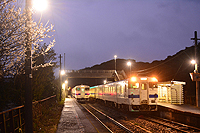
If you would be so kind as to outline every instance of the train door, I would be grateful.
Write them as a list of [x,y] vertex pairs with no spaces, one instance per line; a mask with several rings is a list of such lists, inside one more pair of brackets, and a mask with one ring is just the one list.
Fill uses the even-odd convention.
[[141,83],[140,94],[140,104],[148,104],[148,87],[147,83]]
[[120,90],[120,88],[121,88],[119,84],[117,84],[116,89],[117,90],[116,93],[116,102],[119,103]]

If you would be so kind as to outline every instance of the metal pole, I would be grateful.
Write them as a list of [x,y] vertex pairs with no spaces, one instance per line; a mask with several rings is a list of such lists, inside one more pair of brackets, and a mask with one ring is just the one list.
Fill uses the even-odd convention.
[[64,71],[65,69],[65,52],[64,54]]
[[115,60],[115,72],[117,68],[116,67],[116,61],[117,55],[114,56]]
[[116,57],[115,59],[115,72],[116,70]]
[[[197,50],[197,40],[200,40],[200,39],[197,38],[197,31],[195,31],[194,34],[195,37],[193,38],[191,38],[191,40],[195,40],[195,59],[196,63],[195,64],[195,68],[194,73],[198,73],[198,65]],[[199,107],[200,107],[200,93],[199,90],[200,92],[199,87],[199,81],[196,81],[196,106]]]
[[61,82],[62,82],[61,79],[62,81],[61,74],[61,57],[62,59],[61,55],[61,53],[59,57],[60,59],[60,65],[59,78],[59,82],[60,94],[59,100],[61,101],[62,89],[62,87]]
[[[197,31],[194,32],[195,38],[195,62],[196,60],[195,69],[195,73],[198,73],[198,65],[197,52]],[[200,107],[200,98],[199,93],[200,95],[199,90],[199,81],[196,81],[196,106],[199,107]]]
[[25,5],[26,11],[26,20],[27,18],[25,25],[27,29],[26,32],[27,36],[26,37],[26,43],[25,47],[26,51],[25,64],[25,97],[25,132],[29,133],[33,133],[33,122],[32,105],[32,89],[31,85],[32,73],[32,64],[31,47],[31,31],[30,33],[31,25],[30,26],[31,18],[31,13],[30,9],[31,5],[31,1],[30,0],[26,0],[26,7]]

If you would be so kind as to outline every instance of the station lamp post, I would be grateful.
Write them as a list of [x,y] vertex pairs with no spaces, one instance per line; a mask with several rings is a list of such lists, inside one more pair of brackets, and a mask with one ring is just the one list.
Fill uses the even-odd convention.
[[[31,54],[32,48],[32,38],[31,29],[32,9],[38,7],[40,4],[40,10],[45,7],[47,7],[47,6],[46,0],[44,3],[44,0],[26,0],[25,7],[26,18],[25,23],[26,30],[25,47],[25,79],[26,77],[25,82],[25,132],[29,133],[33,133],[33,122],[32,105],[32,85],[31,87],[32,79],[32,52]],[[46,5],[44,5],[45,3]],[[36,2],[37,1],[39,2]]]
[[131,62],[129,62],[131,61],[127,62],[127,64],[130,68],[130,78],[131,76]]
[[[61,102],[62,98],[62,76],[65,75],[65,71],[63,70],[60,70],[60,75],[59,73],[60,77],[60,95],[59,99]],[[61,69],[61,65],[60,64],[60,69]]]
[[196,61],[194,60],[192,60],[191,63],[195,65],[195,67],[194,71],[193,76],[192,76],[194,81],[196,81],[196,106],[199,107],[200,107],[200,106],[199,103],[200,105],[200,101],[199,97],[200,99],[199,94],[199,85],[198,76],[199,78],[198,70],[198,66]]
[[196,106],[199,107],[200,107],[200,90],[199,85],[200,77],[200,73],[198,73],[198,66],[197,51],[197,41],[200,40],[200,39],[197,38],[197,31],[195,31],[194,34],[194,38],[192,38],[190,39],[195,41],[195,60],[192,60],[191,63],[194,64],[195,64],[195,68],[194,73],[191,73],[192,77],[191,75],[192,78],[192,81],[196,81]]
[[116,70],[116,61],[117,55],[114,55],[115,61],[115,72]]
[[198,68],[197,70],[198,65],[197,67],[197,62],[194,60],[192,60],[191,63],[195,65],[194,73],[198,73]]

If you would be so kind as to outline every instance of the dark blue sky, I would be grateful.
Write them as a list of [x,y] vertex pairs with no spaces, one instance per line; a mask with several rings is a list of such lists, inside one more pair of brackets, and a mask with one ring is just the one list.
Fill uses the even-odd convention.
[[[57,54],[66,54],[66,69],[80,69],[98,64],[113,59],[115,54],[120,58],[129,59],[135,59],[136,61],[151,62],[155,60],[164,60],[168,55],[173,55],[179,51],[195,44],[189,39],[194,37],[194,31],[198,31],[198,37],[200,37],[200,1],[196,0],[50,0],[50,6],[42,15],[43,21],[49,20],[53,24],[54,24],[56,44],[54,48]],[[40,15],[37,12],[35,16]]]

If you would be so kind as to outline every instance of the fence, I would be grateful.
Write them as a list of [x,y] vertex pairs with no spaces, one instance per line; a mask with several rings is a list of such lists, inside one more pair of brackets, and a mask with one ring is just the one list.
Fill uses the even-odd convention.
[[[24,113],[24,105],[17,107],[1,112],[0,113],[0,133],[8,133],[12,132],[13,133],[17,132],[22,133],[25,131],[24,124],[25,126]],[[43,103],[50,104],[50,101],[56,99],[56,95],[55,95],[48,97],[48,98],[33,102],[33,109],[36,110],[40,110],[41,107]],[[37,116],[37,114],[35,113],[33,113],[33,116]],[[37,111],[32,111],[35,112],[39,112]],[[53,103],[52,101],[51,103]]]

